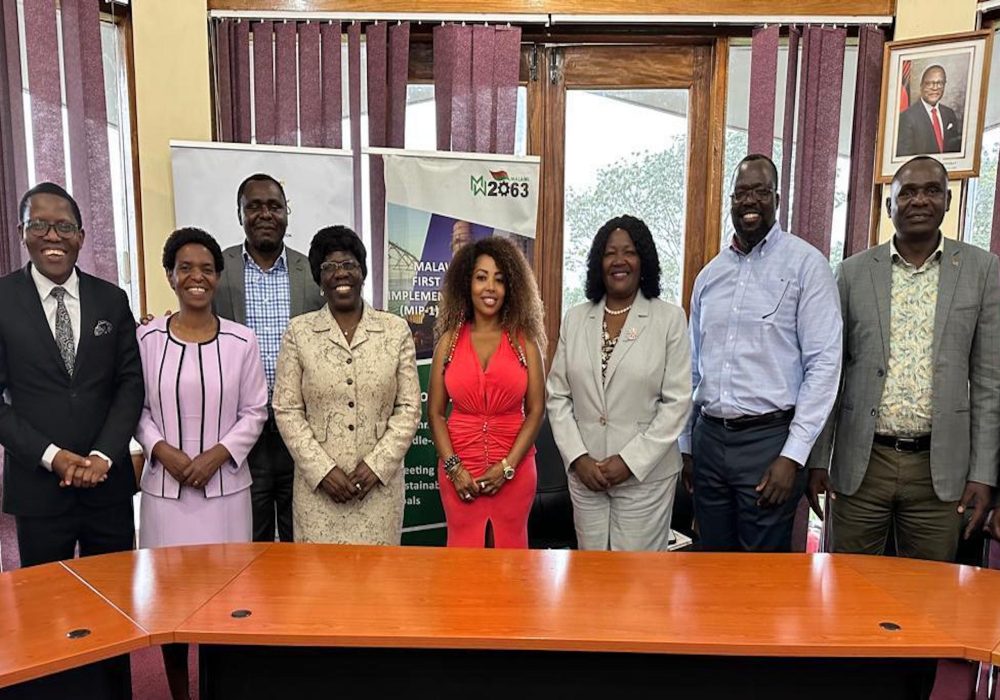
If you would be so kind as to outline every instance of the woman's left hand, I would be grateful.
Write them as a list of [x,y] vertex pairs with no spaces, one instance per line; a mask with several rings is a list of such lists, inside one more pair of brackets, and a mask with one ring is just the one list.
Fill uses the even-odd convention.
[[364,461],[361,461],[354,470],[348,477],[356,492],[356,496],[359,500],[363,500],[370,490],[380,483],[379,478]]
[[195,488],[204,488],[212,477],[230,456],[228,450],[220,444],[218,444],[193,458],[185,470],[183,476],[183,485]]
[[504,477],[502,464],[497,463],[492,466],[483,474],[477,477],[476,481],[479,486],[480,491],[480,495],[495,495],[504,484],[506,480]]
[[627,465],[621,457],[617,454],[602,460],[598,461],[597,464],[602,473],[612,486],[622,483],[633,475]]

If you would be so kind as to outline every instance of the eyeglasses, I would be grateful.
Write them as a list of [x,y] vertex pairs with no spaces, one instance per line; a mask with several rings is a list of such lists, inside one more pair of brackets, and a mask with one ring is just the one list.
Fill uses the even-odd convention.
[[80,232],[80,228],[77,224],[65,221],[53,222],[37,219],[31,219],[22,224],[23,230],[37,238],[41,238],[47,235],[50,229],[54,229],[59,237],[63,239],[69,239],[76,235]]
[[323,262],[320,266],[321,272],[327,274],[336,272],[339,270],[350,273],[360,270],[360,264],[352,260],[342,261],[343,262],[331,261]]
[[757,202],[762,202],[774,194],[774,188],[757,187],[744,190],[738,190],[732,193],[730,197],[733,203],[738,203],[750,199]]
[[926,81],[921,84],[931,88],[942,88],[946,85],[946,81],[942,80],[936,81]]
[[245,212],[249,214],[258,214],[266,210],[272,215],[276,215],[287,210],[287,205],[275,201],[267,202],[251,201],[244,205]]

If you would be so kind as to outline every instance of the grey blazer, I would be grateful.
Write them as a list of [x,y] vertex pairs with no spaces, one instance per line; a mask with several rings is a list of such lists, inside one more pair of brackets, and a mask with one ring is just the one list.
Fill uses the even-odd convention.
[[[933,340],[933,424],[931,440],[931,470],[935,492],[942,501],[960,500],[967,481],[996,485],[1000,458],[1000,282],[997,256],[968,244],[944,238]],[[809,459],[809,468],[830,468],[833,489],[850,496],[858,490],[866,473],[875,432],[876,414],[884,387],[890,340],[891,258],[888,242],[844,260],[837,273],[844,325],[844,364],[838,401]]]
[[629,481],[654,481],[671,477],[681,470],[681,459],[676,441],[686,424],[691,404],[690,343],[684,311],[677,306],[658,299],[648,299],[638,294],[608,364],[605,382],[601,380],[602,303],[594,304],[587,302],[573,307],[564,317],[556,353],[547,381],[547,408],[552,431],[566,468],[580,455],[588,454],[599,460],[619,453],[633,474]]
[[[226,249],[223,253],[225,265],[214,296],[213,305],[215,313],[222,317],[246,325],[246,309],[244,275],[243,245],[237,245]],[[312,276],[308,260],[306,256],[286,246],[286,253],[291,291],[290,318],[322,308],[324,300]]]

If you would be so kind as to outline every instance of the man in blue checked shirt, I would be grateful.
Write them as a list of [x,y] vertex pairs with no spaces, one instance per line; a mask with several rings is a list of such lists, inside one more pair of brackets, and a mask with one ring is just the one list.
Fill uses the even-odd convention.
[[220,316],[250,326],[257,336],[268,386],[269,401],[267,421],[260,437],[248,458],[252,479],[253,537],[255,541],[274,541],[276,528],[280,541],[292,541],[292,496],[294,463],[277,429],[270,404],[280,343],[290,318],[319,309],[325,303],[313,278],[306,256],[284,245],[289,211],[284,191],[279,181],[270,175],[260,173],[248,176],[237,190],[237,214],[246,236],[245,243],[224,250],[225,265],[214,299],[215,312]]
[[731,196],[731,216],[736,231],[731,244],[699,273],[691,299],[692,376],[694,407],[688,427],[680,439],[686,488],[692,492],[702,549],[713,551],[790,551],[794,515],[807,483],[805,464],[831,410],[838,390],[842,351],[842,324],[838,291],[827,259],[812,245],[782,230],[775,220],[779,202],[777,170],[769,157],[749,154],[738,166]]

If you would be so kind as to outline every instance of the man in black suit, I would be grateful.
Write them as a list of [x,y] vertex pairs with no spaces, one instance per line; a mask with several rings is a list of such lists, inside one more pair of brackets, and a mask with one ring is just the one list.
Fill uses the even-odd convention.
[[144,399],[144,386],[133,317],[124,291],[75,267],[85,237],[78,205],[61,186],[45,182],[29,190],[20,201],[18,229],[31,258],[29,265],[0,279],[0,443],[5,447],[3,511],[15,515],[21,562],[25,566],[72,558],[77,543],[83,556],[132,549],[134,537],[132,498],[136,483],[128,448]]
[[898,137],[896,153],[897,157],[917,155],[961,152],[962,146],[962,123],[952,109],[940,103],[943,96],[947,80],[944,68],[939,65],[933,65],[923,72],[920,85],[921,99],[899,115]]
[[[307,257],[285,245],[289,211],[284,191],[277,179],[264,173],[248,176],[237,190],[237,215],[246,235],[244,244],[230,247],[224,251],[225,266],[212,301],[217,315],[251,327],[257,336],[268,386],[269,401],[273,390],[276,364],[281,341],[290,318],[323,308],[324,300],[313,278]],[[293,541],[292,512],[292,494],[294,475],[294,462],[279,434],[269,402],[267,422],[258,441],[248,456],[252,480],[253,540],[274,542],[276,529],[280,541]]]

